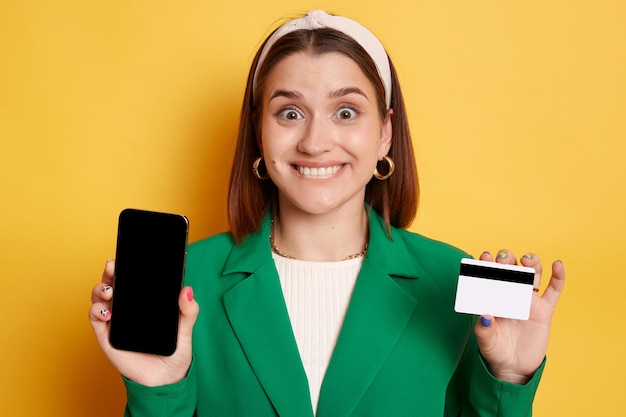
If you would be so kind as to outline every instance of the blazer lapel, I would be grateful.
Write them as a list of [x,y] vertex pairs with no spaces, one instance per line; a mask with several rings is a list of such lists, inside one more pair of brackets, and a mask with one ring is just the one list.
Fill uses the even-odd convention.
[[249,236],[242,245],[234,247],[226,263],[224,273],[243,272],[251,275],[237,284],[224,295],[224,305],[231,325],[253,369],[279,416],[284,417],[313,417],[313,413],[307,379],[298,350],[292,329],[277,273],[271,254],[268,237],[270,224],[268,215],[259,234]]
[[340,334],[322,385],[317,413],[317,417],[344,417],[349,416],[383,364],[403,331],[417,303],[416,299],[393,281],[399,277],[403,279],[416,279],[417,275],[412,259],[400,236],[393,236],[393,242],[387,237],[382,219],[372,211],[370,215],[370,242],[368,251],[358,278]]

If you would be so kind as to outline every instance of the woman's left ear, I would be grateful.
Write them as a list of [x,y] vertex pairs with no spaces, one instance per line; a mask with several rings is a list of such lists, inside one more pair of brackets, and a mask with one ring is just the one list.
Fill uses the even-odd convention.
[[392,143],[392,133],[393,135],[392,121],[393,109],[389,109],[385,118],[383,121],[381,132],[381,136],[379,152],[379,160],[382,160],[384,156],[388,154],[390,148]]

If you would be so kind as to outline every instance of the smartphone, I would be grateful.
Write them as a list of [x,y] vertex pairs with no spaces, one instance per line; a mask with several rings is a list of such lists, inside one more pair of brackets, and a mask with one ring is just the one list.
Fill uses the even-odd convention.
[[110,327],[110,344],[118,349],[168,356],[176,351],[179,317],[178,299],[184,276],[189,224],[188,219],[183,215],[125,208],[119,215],[113,292]]

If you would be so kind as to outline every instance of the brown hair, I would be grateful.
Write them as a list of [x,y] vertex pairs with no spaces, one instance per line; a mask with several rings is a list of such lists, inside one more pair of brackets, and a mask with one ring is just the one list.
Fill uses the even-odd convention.
[[[356,41],[339,31],[327,28],[308,30],[298,30],[281,37],[271,48],[256,75],[256,91],[253,91],[253,79],[262,46],[255,56],[249,74],[241,111],[238,138],[231,173],[228,197],[228,215],[232,234],[238,242],[258,229],[266,213],[278,213],[277,188],[271,180],[259,180],[253,175],[252,167],[254,160],[261,155],[257,134],[259,115],[263,110],[261,99],[266,79],[277,63],[286,57],[298,52],[308,52],[316,54],[335,52],[342,53],[356,62],[374,86],[381,118],[386,118],[386,109],[384,88],[372,59]],[[413,150],[404,103],[395,69],[390,59],[392,83],[391,101],[392,137],[391,147],[388,154],[396,164],[396,171],[389,179],[381,181],[374,178],[366,185],[365,201],[385,220],[386,224],[401,228],[409,226],[416,214],[419,197],[419,185]]]

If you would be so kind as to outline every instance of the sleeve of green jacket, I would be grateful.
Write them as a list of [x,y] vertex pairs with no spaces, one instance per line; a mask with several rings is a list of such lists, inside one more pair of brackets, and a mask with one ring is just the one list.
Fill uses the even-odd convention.
[[478,350],[477,344],[472,331],[472,336],[458,368],[449,385],[446,398],[446,417],[532,417],[532,405],[545,365],[545,360],[529,381],[525,384],[515,384],[496,379],[488,370]]
[[195,415],[195,411],[197,400],[197,391],[196,372],[195,365],[192,363],[187,377],[178,383],[174,384],[155,387],[147,387],[124,378],[127,394],[127,403],[124,415],[126,417],[169,417],[173,416],[182,417],[191,417]]

